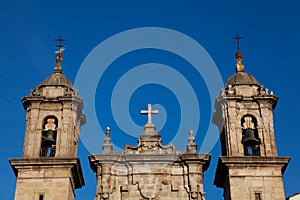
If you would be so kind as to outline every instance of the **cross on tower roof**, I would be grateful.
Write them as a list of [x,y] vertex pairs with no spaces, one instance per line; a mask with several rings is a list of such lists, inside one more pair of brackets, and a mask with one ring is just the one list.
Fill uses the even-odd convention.
[[239,36],[237,32],[236,36],[233,37],[233,39],[235,39],[237,43],[237,49],[239,52],[240,48],[240,40],[244,38],[240,36]]
[[60,34],[59,38],[55,39],[54,40],[54,41],[58,41],[58,44],[55,46],[59,48],[56,52],[55,50],[56,56],[56,62],[57,64],[55,68],[54,67],[54,72],[57,73],[62,73],[61,63],[62,61],[62,53],[65,49],[64,48],[63,41],[67,41],[65,38],[64,40]]
[[152,108],[151,104],[148,104],[148,110],[141,110],[141,114],[143,115],[144,114],[148,114],[148,120],[147,124],[152,124],[152,115],[150,114],[157,114],[160,112],[157,110],[152,110]]
[[61,48],[65,46],[62,44],[65,40],[66,41],[68,40],[63,38],[62,37],[60,34],[59,38],[53,40],[58,42],[59,43],[55,46],[59,48]]

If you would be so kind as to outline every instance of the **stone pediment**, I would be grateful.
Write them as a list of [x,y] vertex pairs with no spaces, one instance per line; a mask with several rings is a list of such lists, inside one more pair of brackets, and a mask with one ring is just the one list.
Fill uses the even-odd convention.
[[144,131],[139,137],[137,146],[126,145],[124,149],[124,153],[127,154],[174,154],[176,153],[176,149],[174,145],[172,144],[166,146],[162,145],[162,139],[160,135],[156,132],[155,127],[152,123],[147,123],[144,127]]

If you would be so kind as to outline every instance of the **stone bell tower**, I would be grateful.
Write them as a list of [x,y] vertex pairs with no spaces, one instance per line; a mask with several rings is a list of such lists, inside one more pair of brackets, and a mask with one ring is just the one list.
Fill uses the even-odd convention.
[[77,156],[77,148],[80,128],[85,122],[85,116],[82,112],[83,104],[77,92],[73,87],[71,82],[63,75],[61,65],[63,47],[60,42],[60,48],[56,53],[56,60],[57,64],[52,75],[45,79],[41,83],[35,90],[31,90],[29,96],[25,96],[22,100],[23,105],[26,112],[26,127],[23,152],[22,158],[14,159],[9,160],[17,179],[16,183],[15,200],[73,200],[75,197],[75,189],[83,187],[84,183],[80,162]]
[[263,86],[252,76],[244,71],[244,66],[242,63],[242,54],[239,50],[236,54],[236,73],[228,79],[225,86],[220,95],[216,100],[215,105],[216,112],[214,114],[213,123],[219,127],[222,154],[219,158],[217,169],[214,182],[215,185],[224,189],[223,195],[225,200],[284,200],[285,196],[283,184],[283,174],[286,168],[290,158],[278,156],[277,154],[274,130],[273,115],[273,111],[279,98],[272,93],[274,92],[269,93],[267,88]]

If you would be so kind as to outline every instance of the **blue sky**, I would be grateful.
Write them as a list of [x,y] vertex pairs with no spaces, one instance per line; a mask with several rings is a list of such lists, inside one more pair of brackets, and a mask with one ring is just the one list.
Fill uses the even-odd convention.
[[[245,70],[259,80],[261,84],[273,91],[279,98],[274,119],[278,154],[292,157],[284,176],[285,191],[287,196],[299,191],[300,167],[298,119],[300,94],[298,83],[300,70],[298,66],[300,36],[300,3],[296,1],[198,1],[194,0],[188,1],[93,1],[87,0],[83,3],[71,1],[22,1],[0,0],[0,9],[1,79],[0,119],[1,123],[0,160],[1,184],[0,199],[13,199],[15,187],[15,178],[8,162],[8,158],[19,158],[22,154],[25,126],[25,114],[20,99],[29,94],[29,90],[35,88],[41,81],[52,73],[55,63],[56,43],[52,40],[62,34],[66,39],[63,65],[63,73],[74,83],[79,71],[91,51],[102,42],[115,35],[128,30],[145,27],[158,27],[173,30],[183,34],[196,41],[203,47],[213,60],[224,81],[235,72],[235,58],[236,44],[232,38],[237,32],[245,38],[241,42],[244,59]],[[154,49],[141,49],[123,54],[109,66],[99,81],[95,95],[95,106],[97,118],[102,130],[108,125],[112,127],[112,141],[121,149],[126,143],[136,144],[136,137],[140,132],[126,133],[115,121],[110,105],[114,85],[128,72],[136,66],[151,63],[159,63],[171,67],[187,79],[195,92],[199,103],[200,113],[199,129],[195,130],[197,143],[201,146],[210,124],[211,104],[208,87],[204,78],[195,71],[191,64],[177,55],[164,50]],[[135,124],[142,126],[147,119],[139,114],[139,109],[147,109],[147,103],[157,104],[157,108],[161,111],[160,115],[154,116],[155,122],[161,129],[164,144],[170,142],[177,131],[181,118],[179,94],[174,93],[170,87],[157,84],[144,84],[133,92],[128,105],[124,104]],[[95,177],[89,167],[87,156],[90,154],[88,145],[84,142],[79,142],[79,155],[81,161],[86,185],[76,192],[78,200],[93,199],[95,192]],[[221,199],[223,191],[212,185],[218,156],[220,155],[220,146],[218,142],[208,153],[212,154],[211,165],[205,175],[204,187],[207,199]],[[82,128],[81,135],[89,135],[88,124]],[[133,40],[120,44],[114,48],[122,48]],[[98,140],[99,154],[103,140]],[[120,120],[126,116],[120,113]],[[183,45],[175,40],[174,44]]]

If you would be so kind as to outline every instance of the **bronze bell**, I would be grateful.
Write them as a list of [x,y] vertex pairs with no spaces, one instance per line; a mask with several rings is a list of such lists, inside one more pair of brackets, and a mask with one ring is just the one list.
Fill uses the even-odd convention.
[[54,138],[54,134],[52,130],[48,130],[46,133],[46,137],[45,137],[44,141],[43,141],[46,146],[50,146],[54,144],[55,142]]
[[245,132],[245,136],[243,140],[242,141],[243,144],[247,146],[252,146],[259,145],[260,143],[260,142],[255,136],[254,130],[252,129],[246,129]]

